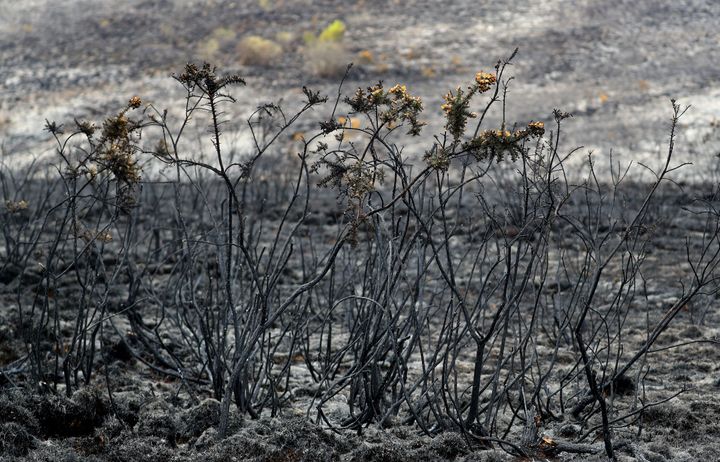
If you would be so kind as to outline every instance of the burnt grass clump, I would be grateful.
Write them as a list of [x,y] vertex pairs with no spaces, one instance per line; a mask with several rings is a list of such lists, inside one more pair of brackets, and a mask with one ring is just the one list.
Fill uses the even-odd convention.
[[[404,85],[375,84],[346,93],[343,80],[334,99],[304,87],[298,112],[291,114],[275,103],[262,104],[241,124],[233,124],[234,88],[245,84],[240,76],[220,74],[213,66],[189,64],[174,77],[186,97],[176,110],[134,98],[102,121],[47,121],[47,134],[56,144],[55,155],[22,168],[0,163],[0,460],[223,461],[417,461],[568,460],[707,460],[720,446],[718,265],[720,261],[720,194],[711,171],[696,172],[676,160],[676,130],[685,109],[671,101],[667,150],[655,165],[621,165],[562,145],[562,130],[573,116],[560,110],[522,123],[504,119],[511,55],[444,95],[445,127],[432,137],[424,133],[423,102]],[[244,132],[251,143],[244,153],[226,147],[227,130]],[[405,154],[402,139],[427,139],[425,153]],[[185,127],[209,128],[198,150]],[[486,126],[493,110],[503,114],[499,126]]]

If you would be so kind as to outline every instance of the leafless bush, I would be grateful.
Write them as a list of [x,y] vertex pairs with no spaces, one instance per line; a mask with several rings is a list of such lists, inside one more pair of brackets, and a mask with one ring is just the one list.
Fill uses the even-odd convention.
[[[190,397],[209,395],[221,402],[217,435],[228,434],[231,405],[247,416],[275,415],[305,394],[308,415],[334,429],[413,424],[429,435],[456,430],[473,446],[498,446],[516,455],[548,457],[563,451],[594,453],[600,449],[585,440],[601,430],[606,456],[614,458],[613,430],[636,420],[649,403],[622,412],[613,404],[620,396],[636,394],[643,365],[657,340],[692,299],[716,293],[720,217],[709,203],[698,202],[693,214],[700,224],[696,240],[686,243],[687,274],[678,297],[660,319],[649,320],[646,341],[632,352],[624,348],[628,315],[648,296],[644,267],[663,209],[654,207],[673,170],[675,129],[683,111],[674,101],[668,153],[639,201],[628,200],[629,177],[613,171],[610,183],[601,180],[591,156],[585,179],[568,180],[567,159],[578,153],[560,151],[561,130],[570,115],[556,109],[550,129],[538,121],[519,127],[503,119],[499,127],[485,127],[487,113],[506,100],[508,60],[498,62],[493,72],[478,72],[473,83],[445,95],[446,130],[433,138],[421,162],[409,162],[396,142],[397,137],[422,135],[422,101],[402,85],[368,87],[342,99],[342,86],[319,132],[303,139],[292,174],[277,182],[266,159],[298,120],[327,105],[327,99],[307,88],[302,109],[290,117],[276,104],[261,105],[246,121],[255,146],[245,157],[232,158],[224,149],[221,127],[233,86],[245,84],[239,76],[219,76],[213,67],[189,65],[175,78],[186,90],[185,118],[174,124],[163,110],[135,99],[99,127],[78,121],[69,135],[53,122],[46,127],[58,142],[60,196],[49,189],[23,205],[24,183],[3,169],[5,264],[26,267],[33,251],[41,256],[40,280],[31,307],[18,300],[19,324],[30,331],[26,365],[33,379],[70,394],[82,383],[91,383],[104,356],[123,354],[137,359],[156,373],[176,379]],[[208,119],[214,151],[211,159],[194,157],[181,142],[186,126],[201,115]],[[542,434],[544,424],[573,417],[583,430],[571,441],[560,441]],[[141,178],[139,159],[165,164],[166,182]],[[56,294],[66,289],[72,279],[72,329],[61,329],[67,311]],[[297,374],[309,374],[314,386],[302,391],[295,381]]]

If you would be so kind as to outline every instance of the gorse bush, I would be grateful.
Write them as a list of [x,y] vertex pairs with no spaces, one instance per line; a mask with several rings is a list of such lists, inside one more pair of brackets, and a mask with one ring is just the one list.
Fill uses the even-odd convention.
[[[625,342],[628,317],[648,291],[643,274],[653,235],[650,211],[673,169],[674,130],[683,110],[674,102],[668,153],[639,202],[626,201],[627,175],[602,184],[590,157],[587,178],[573,185],[567,178],[568,153],[560,152],[561,128],[570,115],[556,109],[547,125],[539,120],[519,125],[502,117],[498,126],[486,126],[489,112],[506,103],[509,58],[444,95],[445,130],[429,138],[424,155],[407,156],[396,140],[424,136],[423,103],[406,85],[371,85],[342,98],[343,79],[335,101],[305,87],[301,110],[290,116],[274,103],[259,106],[245,122],[254,147],[242,157],[228,154],[222,133],[234,87],[245,84],[238,75],[222,76],[211,65],[189,65],[175,78],[186,92],[183,117],[173,121],[167,111],[136,98],[99,126],[79,121],[68,130],[50,121],[46,128],[55,137],[60,164],[54,193],[24,202],[21,187],[7,200],[3,224],[5,262],[26,274],[31,260],[39,263],[34,299],[17,298],[18,327],[30,348],[21,369],[30,381],[69,394],[103,374],[110,398],[114,392],[107,363],[114,358],[134,358],[155,374],[177,383],[177,394],[220,400],[217,430],[221,439],[230,432],[231,409],[254,418],[302,405],[310,417],[331,428],[361,430],[368,426],[413,425],[423,433],[459,432],[470,447],[496,446],[522,457],[551,457],[565,451],[595,453],[600,449],[586,440],[599,431],[607,457],[615,457],[614,430],[631,423],[644,408],[627,409],[616,403],[639,392],[640,369],[656,341],[693,298],[716,293],[720,216],[708,206],[700,215],[703,223],[700,240],[687,246],[687,274],[678,297],[658,320],[648,315],[648,336],[631,350]],[[201,159],[183,143],[188,124],[208,120],[213,156]],[[283,163],[283,141],[297,123],[322,112],[317,132],[294,136],[295,162]],[[584,429],[569,442],[544,434],[545,425],[573,418]],[[321,34],[318,43],[335,43],[345,27],[338,21]],[[142,173],[140,165],[163,164],[162,182]],[[63,306],[62,292],[72,299],[72,306]],[[33,208],[34,219],[17,215]],[[18,295],[26,287],[17,279]]]

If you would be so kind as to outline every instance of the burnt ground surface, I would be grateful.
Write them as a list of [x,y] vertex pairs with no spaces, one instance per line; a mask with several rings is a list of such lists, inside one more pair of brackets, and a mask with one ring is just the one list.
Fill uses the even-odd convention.
[[[381,461],[429,460],[477,461],[516,460],[496,445],[493,449],[470,447],[460,433],[445,430],[432,439],[400,419],[389,421],[383,430],[371,425],[361,431],[330,431],[316,412],[318,386],[308,372],[304,356],[281,349],[273,354],[280,364],[291,356],[289,380],[282,388],[282,400],[275,417],[265,413],[257,420],[231,413],[229,438],[216,440],[220,408],[207,385],[198,384],[190,395],[178,377],[158,372],[151,357],[126,323],[124,304],[131,282],[121,276],[110,280],[108,330],[102,337],[102,350],[95,360],[94,380],[67,398],[60,387],[31,383],[28,356],[31,343],[49,354],[54,349],[56,332],[68,339],[77,315],[77,298],[81,290],[73,270],[57,279],[51,298],[58,319],[34,335],[27,329],[28,315],[45,293],[40,261],[32,258],[23,269],[6,264],[0,273],[0,453],[0,460],[72,461],[77,460],[148,461],[164,460]],[[644,361],[633,369],[626,387],[614,394],[610,405],[614,416],[633,415],[613,432],[618,460],[676,460],[681,461],[712,460],[720,449],[720,315],[716,295],[703,296],[684,307]],[[622,337],[622,351],[628,356],[642,344],[649,331],[681,296],[683,283],[689,283],[685,240],[694,255],[706,226],[703,217],[695,213],[699,203],[690,199],[704,192],[686,185],[682,194],[672,188],[663,191],[649,210],[654,225],[645,253],[641,285],[628,307]],[[556,441],[572,441],[589,431],[582,448],[592,448],[596,454],[561,452],[548,460],[604,460],[596,415],[583,425],[554,405],[554,416],[538,426],[541,435]],[[331,194],[318,202],[318,212],[299,229],[299,236],[312,234],[317,242],[331,242],[336,234],[338,205]],[[143,271],[142,292],[151,295],[177,274],[177,263],[139,256],[137,271]],[[138,228],[170,220],[168,209],[153,205],[150,185],[139,199],[139,206],[153,209],[139,214]],[[578,364],[572,342],[560,348],[549,387],[557,386],[557,378]],[[192,354],[171,330],[163,330],[162,341],[180,361],[192,363]],[[569,227],[559,226],[554,234],[567,259],[579,246]],[[472,228],[460,228],[453,240],[457,253],[477,246]],[[335,425],[348,414],[342,399],[325,404],[325,417]],[[559,282],[556,289],[550,284],[544,295],[562,305],[572,291],[572,285]],[[104,274],[111,274],[118,263],[112,242],[103,251]],[[536,354],[545,361],[551,355],[553,340],[538,333]],[[300,282],[293,270],[301,265],[295,255],[280,286],[292,289]],[[136,308],[150,327],[161,317],[157,310],[142,303]],[[468,352],[456,365],[464,381],[471,378],[472,362]],[[600,287],[600,300],[613,299],[613,276]],[[269,207],[265,212],[268,230],[275,226],[282,211]],[[621,274],[620,262],[612,262],[607,274]],[[20,223],[29,218],[29,210],[11,216]],[[507,440],[518,441],[523,435],[513,430]],[[189,226],[203,227],[188,215]],[[67,258],[72,259],[72,249],[64,248]],[[363,254],[359,247],[351,257]],[[571,385],[569,392],[581,390]],[[629,209],[638,205],[630,200]]]
[[[361,0],[349,2],[291,0],[247,1],[185,0],[129,0],[120,7],[109,1],[71,0],[59,3],[43,0],[0,3],[0,138],[7,154],[39,155],[48,136],[42,132],[43,120],[102,117],[135,94],[163,109],[178,104],[178,85],[166,77],[190,61],[208,60],[248,78],[248,89],[237,92],[238,102],[229,119],[245,116],[258,104],[283,98],[287,105],[299,104],[299,90],[305,83],[332,94],[339,77],[317,78],[308,68],[301,37],[304,32],[317,32],[338,17],[346,23],[345,55],[337,59],[357,63],[346,88],[369,85],[380,79],[391,85],[405,82],[412,93],[423,96],[430,128],[440,128],[442,95],[448,90],[467,84],[478,70],[490,70],[498,59],[508,57],[515,47],[521,48],[511,72],[516,78],[511,86],[507,120],[522,124],[534,119],[550,123],[553,107],[575,114],[564,130],[567,146],[583,146],[606,157],[612,148],[617,160],[652,162],[665,147],[671,110],[669,98],[694,106],[682,120],[678,150],[685,160],[706,164],[719,145],[698,147],[720,110],[719,36],[716,28],[720,5],[712,0],[628,0],[526,1],[383,1]],[[236,44],[247,34],[285,41],[283,56],[265,66],[240,66]],[[407,152],[424,152],[425,142],[410,144]],[[369,50],[371,62],[357,54]]]
[[[608,1],[484,2],[372,2],[275,1],[265,8],[254,2],[128,1],[119,10],[116,2],[68,0],[62,3],[35,0],[0,3],[0,132],[4,164],[48,151],[48,135],[41,130],[45,118],[68,122],[72,117],[103,118],[136,93],[163,108],[182,100],[178,87],[168,76],[190,60],[209,59],[248,78],[248,88],[238,90],[237,116],[245,116],[257,104],[282,97],[292,105],[304,83],[331,93],[338,78],[319,78],[306,71],[297,45],[289,45],[280,60],[268,66],[240,66],[232,40],[211,51],[203,46],[219,27],[231,29],[238,38],[251,33],[272,38],[279,32],[317,31],[337,17],[348,25],[345,43],[351,61],[364,49],[373,53],[372,62],[358,64],[345,88],[368,85],[377,80],[406,83],[411,91],[425,98],[429,125],[440,125],[440,96],[519,47],[508,112],[514,121],[546,120],[555,106],[575,114],[565,133],[567,146],[583,145],[606,154],[612,147],[624,161],[654,158],[667,138],[669,97],[694,106],[683,120],[679,153],[704,166],[717,148],[705,138],[720,109],[719,39],[716,29],[720,3],[712,1]],[[7,377],[0,392],[0,459],[5,460],[393,460],[512,460],[501,450],[471,450],[457,433],[445,433],[431,440],[415,428],[398,425],[382,431],[371,427],[361,434],[330,432],[303,418],[308,412],[307,392],[298,392],[283,411],[283,418],[233,419],[232,435],[222,443],[213,440],[219,404],[205,396],[195,400],[178,396],[179,383],[155,373],[123,351],[121,345],[106,359],[98,380],[69,399],[42,389],[32,393],[12,391]],[[716,343],[720,322],[716,301],[712,298],[682,312],[649,357],[638,393],[617,402],[628,410],[638,394],[646,402],[661,401],[682,390],[676,398],[648,409],[641,420],[616,437],[630,442],[619,454],[620,460],[713,460],[720,449],[720,352]],[[678,211],[689,192],[677,193],[664,215],[671,217],[650,257],[648,299],[628,321],[627,351],[641,343],[647,334],[646,315],[658,319],[679,294],[685,238],[699,227]],[[30,267],[24,274],[6,268],[0,278],[0,367],[12,366],[27,352],[14,319],[19,292],[26,307],[40,278]],[[552,436],[577,432],[568,422],[554,422],[545,429]],[[291,386],[299,390],[312,387],[308,377],[301,374]],[[109,377],[114,401],[107,399],[105,376]],[[73,320],[70,309],[60,319],[65,327]],[[588,455],[562,455],[566,459],[590,460]],[[11,381],[23,378],[12,370]],[[422,153],[423,146],[408,146]],[[71,306],[72,294],[63,300]]]

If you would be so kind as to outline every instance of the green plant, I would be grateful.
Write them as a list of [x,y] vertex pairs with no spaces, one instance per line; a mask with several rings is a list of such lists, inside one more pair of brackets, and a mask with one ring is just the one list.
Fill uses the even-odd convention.
[[346,29],[345,23],[338,19],[337,19],[332,22],[324,29],[319,33],[317,40],[323,42],[340,42],[343,40]]

